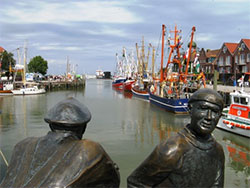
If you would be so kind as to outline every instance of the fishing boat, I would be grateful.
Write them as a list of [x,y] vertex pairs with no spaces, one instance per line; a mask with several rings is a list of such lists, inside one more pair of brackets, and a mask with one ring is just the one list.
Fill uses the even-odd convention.
[[[241,91],[235,91],[230,93],[230,105],[229,107],[224,109],[223,112],[222,116],[219,121],[217,125],[217,128],[236,134],[250,138],[250,93],[245,92],[243,86],[243,82]],[[250,75],[250,71],[249,73],[245,73],[245,75]]]
[[119,58],[118,53],[116,53],[116,60],[117,60],[116,64],[116,68],[114,74],[112,83],[112,87],[121,88],[123,88],[123,83],[127,80],[125,76],[125,69],[124,71],[125,63],[125,52],[126,54],[125,48],[123,48],[122,57],[122,59]]
[[[153,67],[154,55],[155,52],[153,46],[149,43],[148,51],[147,56],[145,56],[144,43],[144,38],[142,38],[142,44],[140,52],[139,49],[137,42],[136,45],[137,58],[138,62],[137,69],[138,70],[136,76],[137,74],[136,80],[133,84],[131,90],[134,96],[142,98],[148,100],[149,98],[149,87],[151,83],[151,78],[152,74],[150,75],[148,70],[149,58],[150,52],[150,48],[153,48],[152,59],[152,67]],[[155,70],[152,68],[153,72]]]
[[99,70],[96,70],[96,78],[99,79],[103,79],[104,77],[104,73],[101,69],[97,69]]
[[123,87],[124,91],[131,92],[132,85],[134,84],[136,80],[136,76],[135,76],[137,73],[137,66],[136,62],[134,58],[134,54],[132,49],[131,52],[127,54],[125,49],[124,51],[124,55],[125,61],[124,72],[125,76],[127,79],[123,83]]
[[124,82],[123,83],[123,87],[124,91],[132,91],[132,86],[135,82],[135,80],[133,79],[128,79]]
[[148,82],[150,82],[146,79],[145,79],[142,81],[138,80],[137,82],[133,84],[131,90],[134,96],[148,100],[149,100],[149,90],[147,89],[148,87]]
[[11,83],[0,83],[0,96],[3,95],[13,95],[12,91],[10,90],[13,90],[13,84]]
[[[195,27],[192,28],[191,37],[188,47],[187,53],[182,58],[180,50],[182,46],[181,37],[180,35],[181,31],[177,30],[177,26],[175,26],[175,30],[169,33],[174,33],[174,37],[169,36],[168,41],[169,51],[167,64],[165,68],[163,67],[164,59],[164,51],[166,30],[166,26],[162,24],[162,38],[161,57],[161,61],[160,78],[153,78],[155,83],[151,86],[149,99],[151,103],[167,110],[174,113],[188,113],[188,102],[189,98],[192,93],[190,93],[190,86],[196,86],[196,89],[192,89],[193,92],[201,87],[200,82],[201,77],[205,88],[205,80],[203,72],[198,74],[193,72],[190,68],[193,62],[190,63],[191,56],[193,56],[193,60],[196,53],[196,45],[194,45],[193,38],[195,30]],[[191,82],[197,82],[195,84]]]
[[26,55],[27,57],[26,50],[26,46],[25,44],[24,51],[24,59],[23,68],[21,72],[22,72],[22,87],[20,88],[11,90],[11,92],[15,95],[33,95],[46,93],[46,90],[43,88],[39,88],[37,83],[31,83],[27,84],[26,79]]
[[114,77],[112,83],[112,87],[121,88],[123,88],[123,84],[126,80],[126,78],[124,77],[119,76],[121,77]]
[[30,95],[41,94],[46,93],[46,90],[44,88],[40,88],[39,90],[38,86],[34,85],[36,86],[29,87],[25,87],[20,89],[14,90],[12,90],[12,93],[15,95]]

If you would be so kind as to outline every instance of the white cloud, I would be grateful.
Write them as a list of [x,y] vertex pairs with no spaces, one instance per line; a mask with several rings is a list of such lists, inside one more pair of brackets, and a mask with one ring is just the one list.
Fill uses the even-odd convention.
[[[249,4],[249,0],[213,0],[214,2],[227,3],[241,3],[248,2]],[[211,3],[211,0],[208,1]]]
[[94,30],[84,29],[83,32],[93,35],[109,35],[123,37],[127,36],[127,32],[126,34],[123,30],[119,29],[116,29],[108,26],[103,26],[98,30]]
[[245,13],[249,14],[250,2],[249,0],[212,0],[208,0],[204,1],[200,1],[200,3],[196,5],[198,7],[196,8],[207,9],[207,11],[215,15],[219,16],[236,15],[241,14],[245,12]]
[[4,19],[11,23],[54,23],[61,24],[73,22],[94,22],[117,23],[135,23],[143,21],[139,17],[129,10],[121,3],[112,1],[89,1],[85,2],[51,3],[42,2],[42,1],[31,2],[27,3],[26,7],[19,5],[23,8],[17,7],[7,7],[1,10],[5,14]]
[[204,42],[212,40],[214,38],[213,34],[203,33],[198,33],[195,38],[196,38],[197,41]]
[[63,46],[58,44],[60,43],[52,43],[45,46],[44,44],[43,46],[37,45],[36,47],[40,50],[45,50],[43,51],[50,50],[62,50],[73,51],[77,51],[82,50],[82,48],[74,46]]
[[66,59],[60,59],[62,60],[56,59],[47,59],[48,64],[50,65],[54,64],[59,65],[65,65],[66,63]]
[[82,49],[80,47],[70,46],[69,47],[65,47],[62,49],[69,51],[77,51]]

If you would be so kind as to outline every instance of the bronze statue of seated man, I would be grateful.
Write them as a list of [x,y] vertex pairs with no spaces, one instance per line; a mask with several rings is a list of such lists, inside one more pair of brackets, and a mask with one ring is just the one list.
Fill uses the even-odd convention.
[[198,89],[191,97],[188,103],[190,110],[191,122],[185,128],[181,130],[174,136],[159,144],[154,150],[127,179],[128,187],[223,187],[224,183],[224,166],[225,158],[222,146],[218,143],[216,141],[211,134],[215,128],[221,115],[224,104],[223,99],[218,93],[210,89]]
[[82,104],[74,98],[68,98],[54,106],[48,113],[44,120],[50,125],[51,131],[45,136],[39,138],[35,137],[26,138],[15,146],[10,163],[5,177],[2,182],[0,187],[84,187],[119,187],[120,181],[120,175],[117,166],[111,159],[100,144],[90,140],[82,139],[82,136],[85,131],[87,124],[91,120],[91,115],[88,109]]

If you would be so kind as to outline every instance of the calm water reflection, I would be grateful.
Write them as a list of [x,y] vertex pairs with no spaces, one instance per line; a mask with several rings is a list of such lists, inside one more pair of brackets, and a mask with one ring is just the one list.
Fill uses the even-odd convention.
[[[8,160],[10,160],[12,150],[15,144],[26,137],[35,136],[44,136],[50,129],[43,119],[48,109],[61,100],[67,97],[72,96],[76,98],[88,106],[92,114],[92,118],[83,137],[99,142],[119,166],[121,175],[121,187],[126,187],[126,177],[131,173],[134,168],[138,166],[160,141],[166,139],[189,122],[189,116],[177,115],[167,112],[153,105],[146,101],[133,97],[131,93],[126,93],[112,89],[110,80],[87,80],[87,84],[85,90],[73,91],[62,91],[50,92],[44,95],[30,96],[16,96],[0,97],[0,110],[2,110],[2,114],[0,114],[0,142],[1,150],[5,155]],[[240,137],[215,129],[214,136],[223,146],[226,157],[225,187],[250,187],[250,139]],[[6,170],[6,166],[0,156],[0,165],[1,169],[0,180],[1,182]]]

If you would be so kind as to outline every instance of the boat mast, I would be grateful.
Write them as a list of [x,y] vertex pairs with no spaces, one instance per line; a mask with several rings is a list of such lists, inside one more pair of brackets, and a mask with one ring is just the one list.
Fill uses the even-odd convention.
[[149,62],[148,64],[149,60],[150,50],[151,44],[150,42],[148,48],[147,59],[145,65],[145,69],[148,74],[148,66]]
[[162,42],[161,57],[161,67],[160,71],[161,69],[160,76],[160,82],[162,82],[164,78],[163,77],[163,67],[164,53],[164,40],[165,30],[166,28],[164,24],[162,26]]
[[140,59],[141,61],[139,51],[138,45],[136,42],[136,51],[137,55],[138,67],[138,74],[141,75],[141,69],[142,71],[141,67],[141,63]]
[[155,49],[153,46],[152,49],[153,47],[152,52],[152,77],[154,80],[155,76],[154,70],[155,60]]
[[188,73],[188,68],[190,60],[191,56],[190,58],[191,54],[191,51],[193,42],[193,38],[195,30],[195,29],[194,25],[192,28],[191,39],[189,45],[188,57],[186,66],[185,75],[189,74]]
[[25,87],[26,83],[26,65],[27,55],[27,51],[26,42],[24,45],[24,62],[23,75],[23,84]]
[[142,36],[142,46],[141,50],[142,54],[142,78],[144,78],[144,73],[146,69],[145,55],[144,42],[144,36]]
[[[169,40],[169,44],[172,39],[174,42],[174,43],[172,46],[171,44],[169,45],[171,49],[170,53],[169,54],[167,64],[165,70],[165,75],[167,72],[167,70],[170,63],[172,63],[171,60],[172,55],[174,52],[174,50],[176,50],[178,58],[179,59],[180,57],[179,49],[181,46],[181,45],[177,43],[179,43],[178,39],[179,40],[177,37],[177,34],[181,32],[177,30],[177,26],[175,24],[175,30],[173,31],[170,30],[170,33],[174,33],[174,38],[171,38],[170,36]],[[175,62],[179,64],[179,71],[181,74],[180,69],[181,69],[179,60],[177,61],[175,58],[174,61]]]

